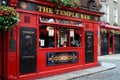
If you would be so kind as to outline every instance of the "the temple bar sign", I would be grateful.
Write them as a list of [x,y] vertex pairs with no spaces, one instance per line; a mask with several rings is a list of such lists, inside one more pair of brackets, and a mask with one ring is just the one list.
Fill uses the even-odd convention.
[[70,11],[63,10],[50,8],[49,7],[41,6],[40,5],[38,6],[37,7],[40,12],[42,12],[54,14],[65,16],[68,16],[78,18],[86,19],[90,20],[94,20],[99,21],[99,17],[97,15],[96,17],[91,15],[80,13],[78,13]]
[[30,10],[42,12],[47,13],[54,14],[58,15],[67,16],[78,18],[90,20],[99,21],[100,19],[100,17],[98,16],[88,14],[76,12],[71,11],[67,10],[58,9],[45,6],[33,3],[21,1],[19,1],[18,6],[19,7],[26,10]]

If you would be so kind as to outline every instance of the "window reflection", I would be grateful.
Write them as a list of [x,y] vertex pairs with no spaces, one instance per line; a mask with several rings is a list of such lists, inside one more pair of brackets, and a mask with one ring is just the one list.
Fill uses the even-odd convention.
[[55,19],[51,18],[43,17],[41,17],[41,21],[48,22],[55,22]]
[[81,37],[80,30],[78,29],[70,29],[70,32],[71,44],[72,47],[77,47],[81,46]]
[[75,29],[76,28],[69,29],[71,28],[59,27],[53,26],[55,27],[51,26],[40,26],[39,33],[40,31],[39,41],[40,43],[39,44],[41,48],[46,48],[61,47],[80,47],[81,45],[82,36],[81,35],[81,30],[77,28]]
[[62,24],[69,24],[71,23],[67,20],[63,20],[59,19],[58,22]]
[[78,26],[82,26],[82,22],[72,21],[72,24]]
[[68,29],[67,28],[63,28],[57,27],[57,47],[67,47],[68,45]]

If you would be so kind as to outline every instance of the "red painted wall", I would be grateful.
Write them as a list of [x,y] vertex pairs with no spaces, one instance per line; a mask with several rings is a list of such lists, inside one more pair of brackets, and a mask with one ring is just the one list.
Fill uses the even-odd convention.
[[2,72],[2,33],[0,29],[0,78],[1,80]]

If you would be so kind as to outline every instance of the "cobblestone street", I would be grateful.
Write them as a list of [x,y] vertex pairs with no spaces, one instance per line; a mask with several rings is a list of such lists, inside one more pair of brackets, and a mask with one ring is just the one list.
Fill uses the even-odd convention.
[[113,69],[101,72],[91,75],[81,77],[73,79],[70,80],[120,80],[120,59],[112,59],[112,57],[110,58],[106,58],[108,59],[104,58],[103,58],[98,61],[101,61],[113,63],[117,65],[117,67]]

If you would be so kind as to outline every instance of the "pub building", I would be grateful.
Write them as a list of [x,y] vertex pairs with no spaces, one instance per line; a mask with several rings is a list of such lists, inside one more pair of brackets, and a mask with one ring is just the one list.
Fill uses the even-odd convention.
[[[1,79],[8,80],[28,80],[40,78],[54,75],[58,74],[72,71],[82,69],[98,66],[98,31],[100,16],[104,15],[103,14],[103,13],[91,9],[97,9],[96,6],[92,6],[90,10],[88,9],[90,5],[89,4],[87,9],[81,7],[77,8],[72,8],[64,6],[60,8],[57,7],[57,5],[51,2],[44,0],[10,0],[7,2],[9,6],[15,7],[16,11],[19,12],[20,16],[20,22],[12,31],[4,32],[4,42],[0,39],[0,71],[0,75]],[[94,0],[88,0],[84,1],[84,0],[80,2],[86,2],[93,3],[96,1]],[[3,47],[4,53],[2,53],[2,43],[5,46]]]
[[100,24],[100,29],[101,33],[100,37],[101,45],[101,54],[99,55],[107,55],[112,54],[116,54],[120,53],[120,44],[119,46],[120,42],[120,28],[117,26],[108,25],[103,22]]

